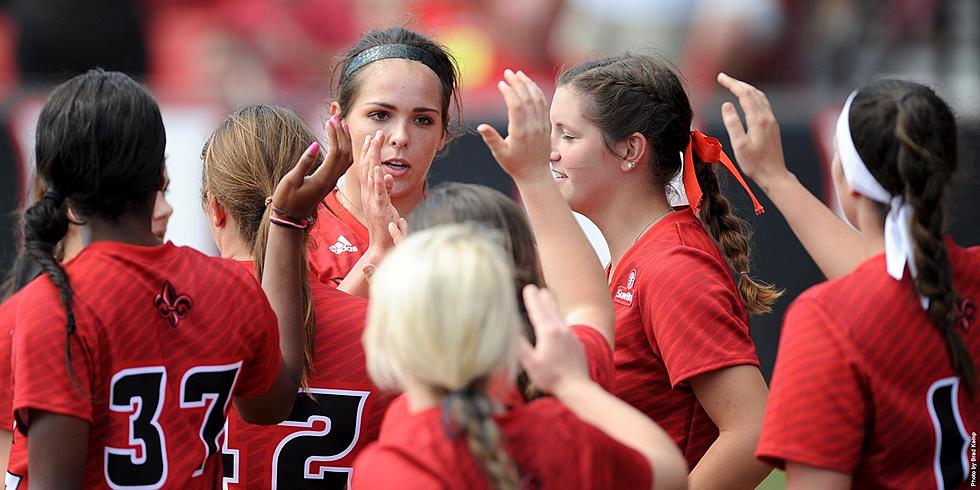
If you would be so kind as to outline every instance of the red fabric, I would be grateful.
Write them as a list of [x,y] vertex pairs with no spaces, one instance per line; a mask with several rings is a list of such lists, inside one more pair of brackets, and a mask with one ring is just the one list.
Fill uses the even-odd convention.
[[574,325],[570,328],[582,344],[584,348],[589,369],[590,377],[604,389],[609,392],[613,392],[614,375],[613,353],[608,341],[599,331],[592,327],[581,325]]
[[702,162],[709,164],[716,163],[721,163],[727,170],[742,186],[752,200],[756,214],[762,214],[764,210],[734,164],[724,152],[720,142],[715,138],[705,135],[697,130],[693,130],[684,154],[683,182],[689,202],[694,212],[698,211],[701,203],[702,193],[696,175],[694,164],[693,154],[698,155]]
[[[936,471],[937,433],[930,410],[943,414],[944,410],[930,409],[930,389],[937,381],[954,376],[944,338],[922,309],[907,275],[900,283],[887,276],[883,254],[868,260],[846,276],[811,288],[795,300],[786,314],[757,456],[781,467],[789,461],[851,474],[855,488],[937,488]],[[961,323],[958,327],[975,363],[980,359],[980,333],[975,306],[980,298],[980,247],[963,249],[948,241],[956,290],[968,304],[965,330]],[[980,430],[980,396],[970,399],[962,385],[958,389],[959,424],[952,423],[953,433],[943,437],[959,449],[950,452],[968,466],[964,474],[969,476],[969,438]],[[955,444],[956,433],[962,431],[963,445]],[[953,406],[950,396],[946,397],[948,407]],[[956,482],[944,488],[957,488]],[[958,487],[969,487],[969,480]]]
[[325,198],[322,206],[318,208],[317,221],[310,232],[309,262],[319,281],[333,287],[339,285],[366,250],[369,244],[369,234],[367,228],[345,208],[341,205],[337,197],[340,190],[336,189]]
[[[26,461],[24,433],[29,435],[28,409],[41,410],[80,418],[91,422],[89,451],[84,481],[85,488],[107,487],[107,448],[136,451],[142,458],[152,451],[130,443],[132,423],[155,405],[160,407],[155,430],[148,423],[143,427],[162,432],[165,446],[166,485],[178,488],[213,488],[221,482],[220,458],[213,452],[205,459],[206,447],[200,435],[217,398],[193,394],[203,376],[213,380],[215,371],[237,376],[216,384],[234,397],[249,398],[267,392],[282,366],[276,317],[254,278],[242,267],[230,261],[208,257],[196,251],[169,243],[153,248],[100,241],[89,246],[65,266],[74,292],[73,303],[77,329],[70,339],[74,385],[68,376],[65,355],[65,312],[53,283],[45,275],[22,290],[14,331],[13,356],[14,387],[13,406],[18,426],[11,462]],[[156,383],[131,381],[140,373],[158,376]],[[15,465],[9,471],[26,479],[27,465]],[[134,405],[111,409],[114,398],[117,405]],[[118,389],[129,381],[131,389]],[[191,476],[203,466],[202,475]]]
[[[555,399],[548,398],[512,408],[508,413],[495,417],[502,434],[505,448],[519,469],[524,489],[580,489],[650,488],[652,483],[652,468],[641,454],[617,442],[594,427],[580,420]],[[408,481],[413,489],[465,488],[472,490],[489,489],[490,485],[462,439],[451,441],[443,428],[441,409],[433,408],[413,414],[406,410],[390,410],[385,419],[385,428],[378,442],[365,449],[357,459],[354,466],[353,489],[405,488]]]
[[622,257],[610,281],[616,321],[615,363],[616,367],[615,394],[652,418],[671,435],[693,468],[717,437],[718,432],[686,381],[700,374],[738,365],[760,365],[749,331],[748,315],[725,260],[690,208],[684,208],[665,217],[640,238]]
[[[301,393],[288,420],[276,426],[259,426],[246,423],[235,412],[229,413],[226,455],[226,488],[273,488],[273,468],[276,472],[277,488],[301,488],[309,486],[323,486],[327,488],[342,488],[347,483],[351,465],[359,452],[365,445],[377,439],[384,412],[395,395],[382,393],[371,381],[367,373],[361,340],[365,324],[367,300],[350,295],[312,280],[311,287],[317,326],[313,367],[308,384],[320,403],[314,405],[307,395]],[[321,461],[312,463],[308,471],[322,477],[305,480],[299,469],[309,457],[321,457]],[[309,430],[327,432],[317,437],[294,438],[301,432]],[[281,443],[283,449],[276,454]]]
[[11,360],[12,348],[12,337],[17,305],[20,294],[14,294],[5,301],[0,307],[0,430],[13,432],[12,397],[13,393],[12,386],[12,364]]

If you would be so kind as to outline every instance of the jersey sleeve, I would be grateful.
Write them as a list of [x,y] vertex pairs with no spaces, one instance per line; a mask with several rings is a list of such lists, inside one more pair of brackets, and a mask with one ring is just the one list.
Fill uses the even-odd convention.
[[750,333],[747,318],[739,296],[732,286],[729,269],[707,253],[696,249],[678,248],[666,256],[669,266],[649,267],[652,273],[647,275],[641,271],[638,277],[643,325],[650,343],[661,356],[673,388],[695,376],[723,368],[741,365],[760,365]]
[[612,391],[614,364],[612,350],[608,342],[601,332],[592,327],[581,325],[572,325],[572,330],[584,347],[589,369],[590,377],[606,391]]
[[243,329],[247,345],[251,348],[243,364],[242,373],[235,391],[235,396],[249,398],[265,393],[277,377],[282,366],[282,355],[279,342],[278,320],[265,295],[255,280],[249,277],[243,290],[243,298],[250,307],[248,316],[242,317],[251,319],[251,325]]
[[[83,304],[76,299],[72,304],[76,323],[76,331],[69,337],[66,332],[66,313],[53,284],[47,279],[36,281],[30,286],[30,293],[21,298],[17,309],[13,341],[12,363],[14,386],[12,406],[19,430],[25,433],[29,428],[28,410],[32,409],[80,418],[89,422],[93,422],[92,401],[96,394],[92,393],[91,376],[98,361],[87,336],[99,329],[87,327],[86,322],[95,322],[95,316],[87,313]],[[71,374],[68,370],[66,356],[66,338],[70,347],[71,359]]]
[[862,365],[853,345],[818,303],[805,297],[797,300],[786,314],[761,435],[756,454],[761,459],[782,468],[786,462],[794,462],[851,474],[861,456],[868,399],[862,385]]

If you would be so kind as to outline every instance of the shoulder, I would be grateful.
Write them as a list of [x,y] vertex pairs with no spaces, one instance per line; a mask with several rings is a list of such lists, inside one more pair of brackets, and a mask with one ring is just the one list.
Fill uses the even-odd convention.
[[401,448],[375,444],[370,445],[360,452],[353,464],[353,471],[351,489],[387,489],[404,488],[405,482],[412,481],[412,488],[419,489],[437,489],[447,487],[440,472],[428,466],[425,459]]

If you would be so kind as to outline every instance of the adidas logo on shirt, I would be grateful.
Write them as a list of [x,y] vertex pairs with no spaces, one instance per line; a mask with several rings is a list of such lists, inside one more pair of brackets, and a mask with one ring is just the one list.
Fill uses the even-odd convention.
[[347,238],[340,234],[336,243],[332,245],[328,248],[331,252],[337,255],[347,252],[358,252],[357,246],[351,244],[351,243]]

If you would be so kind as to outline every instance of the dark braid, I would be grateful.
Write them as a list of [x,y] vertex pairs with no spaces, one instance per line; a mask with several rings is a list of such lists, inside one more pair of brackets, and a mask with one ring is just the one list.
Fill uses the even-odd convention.
[[[558,77],[558,86],[567,85],[583,98],[587,119],[602,130],[605,146],[614,155],[614,145],[635,133],[643,134],[651,150],[651,175],[655,185],[669,192],[669,181],[681,171],[680,155],[688,145],[693,114],[682,80],[668,60],[655,56],[627,54],[590,61],[564,70]],[[768,313],[783,292],[771,285],[753,280],[749,275],[750,251],[745,222],[733,214],[729,201],[723,195],[712,166],[697,162],[696,173],[703,195],[699,217],[725,254],[730,265],[739,276],[739,291],[750,313]]]
[[73,380],[71,359],[70,340],[75,330],[75,320],[72,303],[73,295],[68,276],[55,256],[55,247],[66,235],[69,223],[64,197],[55,191],[48,190],[42,198],[24,212],[24,255],[39,266],[49,277],[57,289],[66,313],[66,361],[69,377]]
[[443,401],[443,416],[444,424],[453,439],[464,438],[468,448],[491,483],[492,488],[503,490],[519,489],[519,477],[515,464],[503,446],[499,428],[492,417],[496,407],[494,402],[482,391],[471,388],[465,388],[447,393]]
[[738,274],[738,287],[749,313],[762,314],[771,312],[773,304],[782,296],[783,292],[772,285],[755,281],[750,275],[750,252],[749,237],[745,231],[748,227],[747,223],[732,212],[730,202],[722,193],[713,165],[703,163],[695,156],[696,177],[703,193],[699,217],[711,234],[715,238],[733,270]]
[[959,295],[954,286],[952,269],[943,237],[945,222],[944,196],[957,168],[956,122],[951,110],[930,88],[915,83],[893,80],[883,80],[862,88],[855,98],[849,115],[854,141],[859,153],[871,172],[884,188],[894,195],[902,195],[912,208],[911,233],[915,244],[914,257],[917,273],[914,283],[914,295],[929,298],[928,314],[946,342],[953,370],[958,374],[971,397],[976,391],[976,366],[957,329]]

